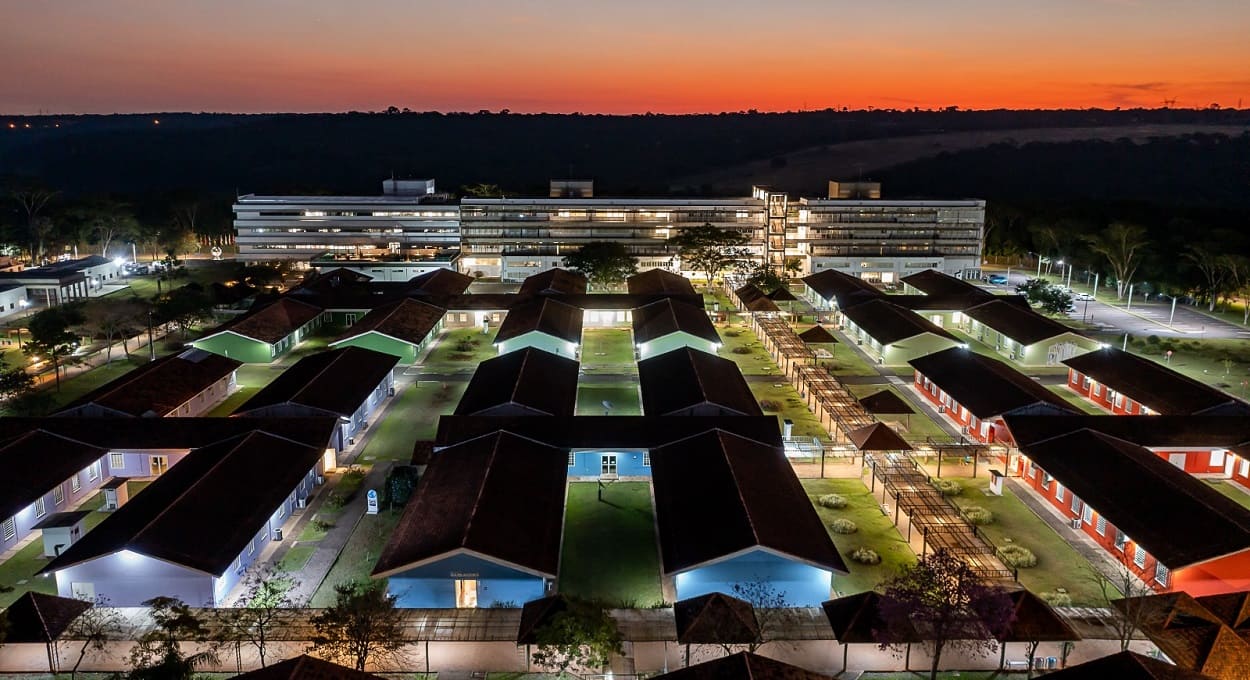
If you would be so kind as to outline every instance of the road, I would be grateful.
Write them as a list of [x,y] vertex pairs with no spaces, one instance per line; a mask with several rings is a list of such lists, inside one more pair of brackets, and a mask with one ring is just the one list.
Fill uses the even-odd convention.
[[[1162,337],[1250,339],[1250,329],[1206,315],[1190,306],[1177,304],[1173,318],[1171,301],[1165,299],[1161,302],[1141,302],[1139,298],[1133,302],[1131,309],[1122,303],[1112,304],[1102,301],[1075,301],[1075,313],[1068,316],[1075,321],[1084,321],[1110,333],[1129,333],[1134,336],[1156,335]],[[1032,278],[1035,272],[1013,270],[1007,285],[984,285],[987,289],[999,294],[1007,294],[1015,291],[1015,287]],[[1075,292],[1088,292],[1090,287],[1074,280],[1072,288]]]

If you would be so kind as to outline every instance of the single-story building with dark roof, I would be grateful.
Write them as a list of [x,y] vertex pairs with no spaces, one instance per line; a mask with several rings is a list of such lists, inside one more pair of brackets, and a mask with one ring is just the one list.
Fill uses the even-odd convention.
[[470,287],[474,280],[472,277],[445,267],[441,267],[414,277],[407,282],[413,294],[431,296],[458,295],[463,293]]
[[831,680],[829,676],[818,673],[784,662],[772,659],[755,653],[741,651],[736,653],[674,670],[654,677],[658,680]]
[[194,347],[248,363],[268,363],[289,351],[322,325],[329,315],[323,308],[286,296],[223,324],[191,343]]
[[1169,662],[1132,651],[1123,651],[1045,674],[1051,680],[1215,680],[1213,677],[1196,671],[1179,667]]
[[740,307],[744,310],[751,313],[778,313],[780,309],[764,290],[753,284],[749,284],[733,291],[733,295],[737,300]]
[[680,274],[663,269],[654,268],[629,277],[626,282],[628,293],[638,295],[667,295],[671,294],[682,295],[697,295],[696,291],[688,279]]
[[393,355],[353,346],[308,355],[301,359],[268,384],[235,411],[233,415],[245,415],[261,417],[284,416],[310,416],[333,415],[341,420],[334,444],[339,451],[346,449],[359,431],[367,427],[369,417],[394,391],[394,369],[400,359]]
[[790,606],[819,606],[831,593],[833,574],[848,571],[782,450],[720,431],[712,431],[651,450],[653,492],[663,575],[673,580],[677,599],[686,599],[715,592],[734,592],[733,587],[762,579],[784,594]]
[[412,298],[404,299],[378,307],[367,313],[345,332],[328,345],[333,348],[353,346],[393,355],[399,358],[399,364],[412,365],[432,343],[443,327],[444,309]]
[[436,452],[372,572],[375,578],[388,578],[388,591],[398,599],[399,606],[409,608],[472,608],[507,602],[520,603],[544,597],[554,585],[559,566],[563,531],[566,473],[566,452],[501,431]]
[[1067,386],[1093,403],[1117,415],[1223,415],[1250,416],[1250,405],[1220,390],[1203,384],[1154,361],[1109,347],[1062,361],[1069,369]]
[[677,349],[687,347],[715,355],[721,344],[721,339],[706,312],[702,309],[667,298],[636,308],[632,312],[633,339],[638,358],[645,359]]
[[112,606],[131,607],[157,596],[176,597],[193,606],[220,606],[278,529],[287,523],[297,505],[309,497],[323,472],[323,449],[262,432],[250,433],[195,450],[44,567],[39,574],[54,574],[61,597],[106,598]]
[[763,415],[759,404],[734,362],[711,354],[687,347],[682,347],[638,362],[639,380],[642,397],[643,413],[647,415],[678,415],[687,416],[706,415]]
[[501,354],[528,347],[534,347],[570,359],[577,359],[581,340],[584,311],[580,308],[544,297],[520,303],[510,308],[503,320],[493,342]]
[[833,310],[852,305],[866,300],[884,297],[885,293],[861,278],[832,269],[827,269],[801,279],[804,285],[804,298],[819,310]]
[[1058,395],[1002,362],[962,348],[954,348],[908,361],[915,370],[913,387],[974,440],[986,443],[1001,441],[1010,442],[1010,433],[1001,421],[1003,416],[1014,413],[1059,415],[1072,413],[1076,410]]
[[933,269],[927,269],[903,277],[899,280],[904,284],[904,292],[936,296],[979,295],[984,295],[986,300],[994,298],[993,294],[963,279],[955,277]]
[[287,659],[235,676],[230,680],[385,680],[382,676],[368,673],[327,661],[306,654],[302,654],[296,657]]
[[242,362],[224,356],[193,348],[141,366],[77,399],[58,411],[57,415],[70,416],[192,417],[202,415],[222,402],[237,389],[236,373]]
[[588,280],[584,275],[567,269],[559,268],[552,268],[524,278],[518,292],[522,294],[536,295],[557,294],[585,294],[588,289]]
[[0,443],[0,464],[6,473],[0,476],[0,552],[16,546],[29,535],[48,515],[74,507],[91,496],[107,477],[106,458],[108,449],[58,435],[40,429],[36,429]]
[[1019,444],[1021,454],[1018,464],[1008,471],[1069,519],[1073,528],[1085,534],[1157,591],[1177,590],[1199,595],[1231,592],[1250,588],[1250,509],[1141,446],[1089,429],[1082,429],[1040,441]]
[[480,362],[455,410],[455,415],[470,416],[573,416],[576,407],[579,367],[578,362],[532,347],[528,347]]
[[1077,332],[1061,323],[1034,311],[1000,300],[993,300],[965,309],[962,314],[967,320],[967,333],[1018,364],[1029,366],[1054,366],[1069,358],[1100,348],[1102,344]]
[[869,300],[840,310],[844,333],[855,340],[870,356],[884,364],[897,365],[906,363],[912,359],[960,346],[962,342],[924,317],[889,302],[887,298]]

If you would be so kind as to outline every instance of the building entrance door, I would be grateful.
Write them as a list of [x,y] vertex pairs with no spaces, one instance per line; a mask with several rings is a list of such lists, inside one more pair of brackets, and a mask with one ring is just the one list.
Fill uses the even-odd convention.
[[150,456],[150,472],[151,476],[159,476],[168,470],[168,460],[167,456],[161,455]]
[[455,581],[455,595],[457,608],[476,608],[478,605],[478,581],[475,579],[461,579]]

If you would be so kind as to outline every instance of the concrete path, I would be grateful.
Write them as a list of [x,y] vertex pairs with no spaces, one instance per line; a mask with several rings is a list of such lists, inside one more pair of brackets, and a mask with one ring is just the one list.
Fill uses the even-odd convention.
[[1091,539],[1082,531],[1073,529],[1070,525],[1070,518],[1062,514],[1052,505],[1039,498],[1024,484],[1014,477],[1006,477],[1007,486],[1015,496],[1057,533],[1090,563],[1092,567],[1114,582],[1119,580],[1116,575],[1125,568],[1114,557]]

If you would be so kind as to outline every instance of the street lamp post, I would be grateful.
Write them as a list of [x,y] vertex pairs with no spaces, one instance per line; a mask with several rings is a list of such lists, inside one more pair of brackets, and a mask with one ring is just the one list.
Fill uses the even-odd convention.
[[1177,298],[1174,294],[1172,297],[1171,310],[1168,324],[1170,328],[1173,324],[1173,322],[1176,309]]
[[154,337],[153,328],[153,311],[148,309],[148,327],[149,339],[150,361],[155,361]]

